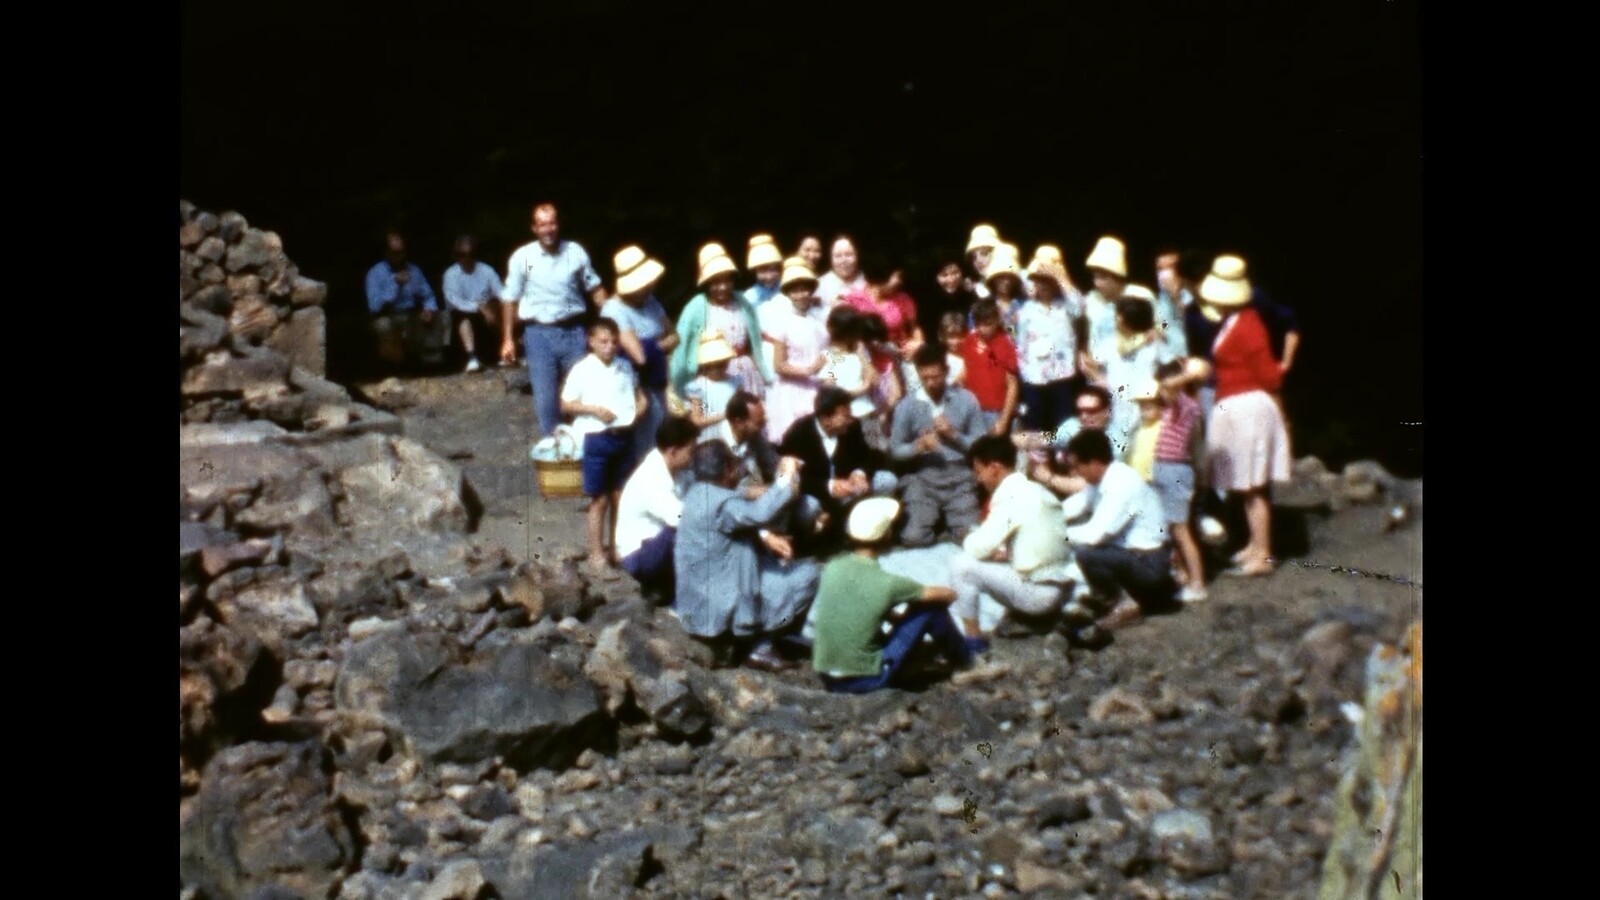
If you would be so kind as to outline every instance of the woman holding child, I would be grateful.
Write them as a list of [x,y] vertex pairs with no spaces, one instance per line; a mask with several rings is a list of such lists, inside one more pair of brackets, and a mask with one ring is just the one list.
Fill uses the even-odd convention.
[[754,344],[759,340],[761,332],[756,311],[745,298],[734,291],[734,277],[738,269],[721,245],[713,242],[705,245],[700,252],[698,285],[703,291],[690,300],[681,314],[678,325],[679,343],[671,357],[670,374],[671,386],[680,399],[685,397],[689,383],[697,376],[699,367],[698,356],[703,334],[714,330],[729,342],[737,356],[729,362],[727,376],[742,388],[758,397],[763,396],[766,383],[772,378]]

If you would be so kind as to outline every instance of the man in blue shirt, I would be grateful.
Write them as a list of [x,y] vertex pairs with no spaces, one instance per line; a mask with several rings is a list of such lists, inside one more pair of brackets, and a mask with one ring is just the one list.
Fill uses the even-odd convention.
[[378,354],[384,362],[397,366],[413,361],[430,364],[439,362],[445,341],[440,326],[447,326],[447,318],[439,314],[439,303],[421,269],[407,260],[405,239],[398,232],[390,232],[387,236],[386,258],[370,268],[365,277],[365,292]]
[[588,353],[584,323],[589,311],[586,298],[597,308],[609,297],[584,248],[574,242],[560,240],[557,210],[553,204],[541,203],[533,208],[531,229],[537,240],[515,250],[508,263],[503,300],[501,360],[504,365],[515,362],[514,322],[523,322],[525,352],[533,394],[534,407],[541,435],[550,435],[560,423],[559,392],[568,372]]

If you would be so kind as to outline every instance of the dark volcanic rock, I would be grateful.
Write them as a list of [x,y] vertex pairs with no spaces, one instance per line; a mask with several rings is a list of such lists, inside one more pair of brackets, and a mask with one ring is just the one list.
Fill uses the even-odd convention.
[[338,879],[356,861],[353,841],[331,797],[329,777],[323,772],[321,746],[311,742],[296,744],[245,744],[222,751],[205,768],[200,793],[180,825],[180,880],[214,897],[260,896],[259,891],[277,889],[281,896],[326,896]]
[[437,631],[414,633],[392,629],[355,644],[346,660],[335,689],[338,708],[376,714],[402,735],[410,753],[428,762],[474,762],[498,756],[517,768],[568,765],[588,743],[603,736],[609,723],[601,709],[599,692],[583,677],[576,664],[530,643],[512,643],[466,653],[453,639]]
[[602,631],[584,667],[585,673],[607,693],[607,708],[614,713],[629,699],[665,732],[672,735],[692,737],[702,734],[710,725],[711,717],[706,705],[689,684],[679,657],[672,653],[670,644],[662,640],[653,640],[638,626],[628,622],[618,622]]

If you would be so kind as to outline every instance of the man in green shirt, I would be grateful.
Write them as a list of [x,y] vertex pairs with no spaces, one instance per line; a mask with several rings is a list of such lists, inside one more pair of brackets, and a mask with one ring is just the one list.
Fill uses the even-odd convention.
[[[948,606],[956,597],[953,589],[927,585],[885,572],[876,560],[891,540],[892,526],[900,511],[900,504],[890,497],[862,499],[851,511],[846,527],[854,550],[831,561],[823,571],[814,603],[813,666],[831,692],[864,693],[890,686],[925,634],[932,637],[938,651],[961,667],[969,666],[988,645],[981,638],[965,639],[949,615]],[[880,638],[881,625],[887,618],[895,622],[886,642]],[[899,604],[911,604],[902,616],[894,617],[890,612]]]

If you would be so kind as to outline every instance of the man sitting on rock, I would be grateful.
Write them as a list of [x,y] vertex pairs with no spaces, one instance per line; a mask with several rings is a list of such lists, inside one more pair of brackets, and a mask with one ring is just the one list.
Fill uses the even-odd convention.
[[965,539],[962,552],[950,561],[950,575],[958,597],[951,610],[961,621],[968,637],[981,637],[978,613],[979,594],[986,593],[1015,613],[1035,619],[1055,615],[1068,599],[1069,586],[1077,581],[1066,542],[1066,529],[1060,503],[1048,489],[1015,470],[1017,451],[1009,436],[987,435],[974,442],[967,456],[977,483],[989,494],[986,517]]
[[1125,462],[1113,460],[1111,441],[1102,431],[1083,431],[1068,444],[1068,458],[1075,474],[1088,484],[1083,497],[1089,520],[1065,529],[1089,590],[1088,596],[1068,607],[1068,618],[1081,624],[1101,613],[1098,625],[1110,631],[1140,620],[1142,610],[1170,606],[1177,589],[1170,572],[1171,548],[1167,522],[1156,490]]
[[694,483],[686,491],[682,518],[673,549],[677,585],[674,611],[687,632],[725,650],[731,641],[735,653],[751,647],[744,664],[771,671],[792,666],[773,648],[773,638],[800,631],[816,587],[819,569],[815,560],[795,559],[790,539],[774,531],[785,519],[799,492],[798,462],[790,457],[779,460],[774,483],[753,501],[736,490],[746,471],[724,441],[716,439],[698,445],[693,452]]
[[763,401],[750,392],[740,390],[728,401],[725,411],[726,419],[719,425],[722,438],[745,467],[746,477],[743,486],[747,488],[764,487],[771,484],[775,478],[779,455],[778,451],[765,436],[766,414]]
[[[890,545],[900,506],[893,498],[867,498],[853,507],[846,527],[853,552],[835,558],[824,568],[817,593],[813,619],[815,630],[812,661],[825,686],[832,692],[865,693],[896,684],[910,655],[921,643],[924,635],[932,636],[936,650],[955,666],[969,666],[982,642],[968,643],[954,625],[947,605],[957,596],[949,587],[928,586],[884,571],[876,559]],[[885,620],[894,623],[886,639],[881,632]],[[909,604],[901,614],[891,612],[899,604]]]
[[689,469],[699,430],[684,417],[667,417],[655,435],[656,448],[644,457],[623,488],[618,505],[614,547],[622,569],[637,580],[646,592],[670,599],[673,595],[673,547],[683,507],[676,476]]
[[389,232],[385,259],[374,265],[365,275],[365,290],[378,357],[385,363],[397,367],[412,363],[439,364],[447,339],[448,317],[441,314],[438,301],[421,270],[407,259],[405,239],[398,232]]
[[978,521],[978,502],[975,484],[965,456],[972,443],[989,431],[975,397],[962,387],[947,385],[949,371],[944,347],[929,342],[918,349],[912,360],[923,390],[906,397],[893,411],[890,456],[910,468],[900,480],[907,519],[900,540],[906,547],[922,547],[934,544],[941,520],[952,540],[960,542]]

